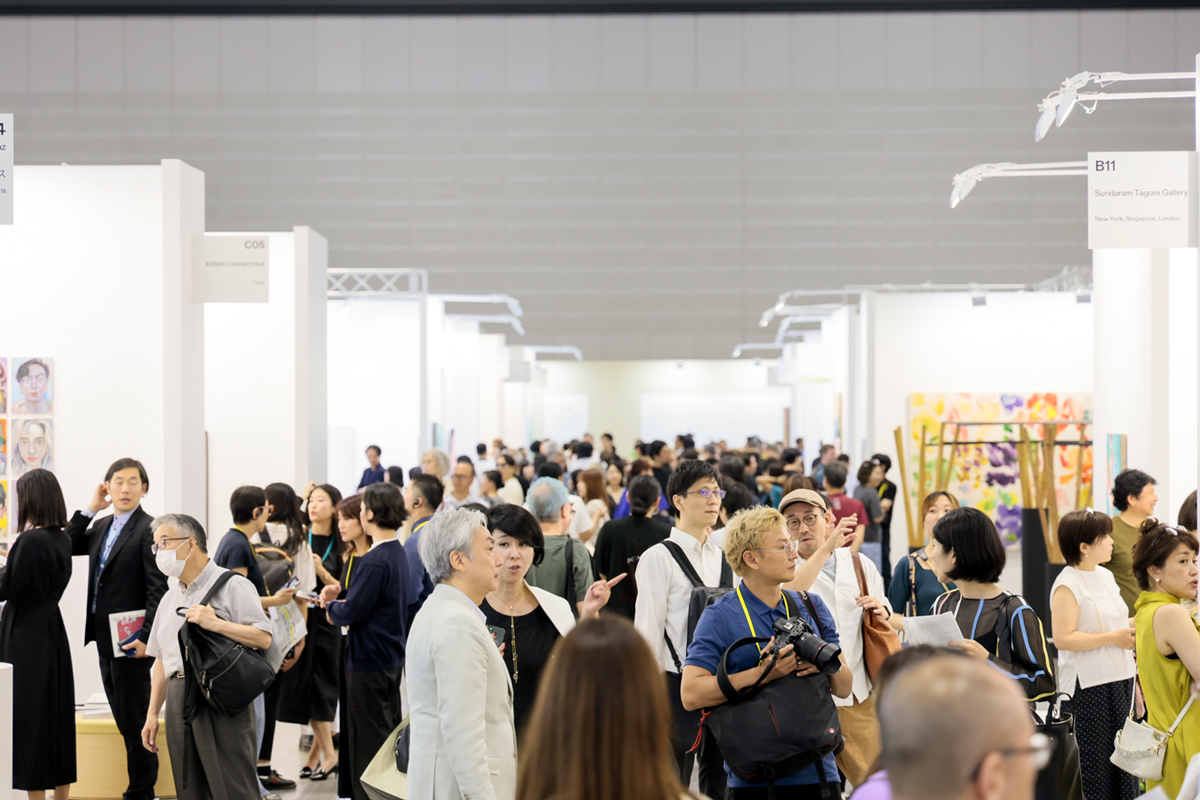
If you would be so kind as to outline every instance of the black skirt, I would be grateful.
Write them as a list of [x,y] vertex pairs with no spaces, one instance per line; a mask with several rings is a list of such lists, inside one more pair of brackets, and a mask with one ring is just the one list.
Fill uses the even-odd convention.
[[283,692],[277,715],[277,720],[295,724],[307,724],[312,720],[332,722],[336,712],[342,668],[342,635],[339,628],[330,624],[324,610],[310,606],[307,623],[308,631],[305,648],[294,666],[283,675]]
[[1076,681],[1075,692],[1071,702],[1071,710],[1075,717],[1076,735],[1079,746],[1084,795],[1089,800],[1133,800],[1141,795],[1138,786],[1140,780],[1112,764],[1110,759],[1116,734],[1122,728],[1129,713],[1134,680],[1130,679],[1102,684],[1085,689]]

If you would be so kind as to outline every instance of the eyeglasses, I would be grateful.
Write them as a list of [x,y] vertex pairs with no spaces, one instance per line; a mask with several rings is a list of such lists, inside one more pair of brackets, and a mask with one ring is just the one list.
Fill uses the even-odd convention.
[[[1036,771],[1040,771],[1048,765],[1055,748],[1055,742],[1042,733],[1035,733],[1031,736],[1028,747],[1018,747],[1006,748],[994,751],[1004,758],[1027,755],[1031,757],[1031,764]],[[979,763],[971,774],[972,782],[976,779],[982,767],[983,759]]]
[[798,531],[802,525],[809,527],[814,527],[818,521],[822,518],[822,515],[815,513],[811,513],[801,517],[789,517],[786,522],[787,528],[792,531]]
[[718,499],[722,499],[726,496],[726,492],[723,490],[714,490],[705,488],[704,489],[688,491],[681,493],[685,496],[689,494],[698,494],[703,498],[707,500],[715,497]]
[[750,552],[769,552],[776,553],[783,552],[785,555],[799,552],[799,542],[792,541],[790,542],[782,548],[770,549],[751,549]]
[[[151,543],[151,552],[156,555],[161,550],[167,548],[162,548],[158,542]],[[163,543],[170,541],[185,541],[192,537],[169,537],[162,539]]]

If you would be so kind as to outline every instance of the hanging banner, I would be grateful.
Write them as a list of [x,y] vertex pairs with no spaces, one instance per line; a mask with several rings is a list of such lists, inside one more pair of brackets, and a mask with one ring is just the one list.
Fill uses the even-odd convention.
[[193,237],[193,290],[195,302],[237,302],[264,303],[269,301],[268,270],[269,238],[264,234],[251,236],[224,234],[205,234]]
[[1199,209],[1197,202],[1197,153],[1184,151],[1168,152],[1094,152],[1088,154],[1088,209],[1090,249],[1159,249],[1196,247]]
[[13,224],[13,166],[14,162],[13,149],[13,114],[0,114],[0,224]]

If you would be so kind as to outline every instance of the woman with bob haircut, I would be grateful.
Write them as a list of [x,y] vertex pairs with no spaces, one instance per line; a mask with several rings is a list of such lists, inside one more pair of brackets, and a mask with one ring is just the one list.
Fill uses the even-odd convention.
[[522,742],[516,793],[516,800],[612,800],[678,800],[695,797],[678,780],[670,743],[675,727],[659,665],[644,638],[629,621],[612,614],[582,621],[554,647]]
[[[1142,591],[1136,602],[1136,632],[1137,670],[1147,709],[1147,724],[1161,731],[1169,729],[1189,699],[1196,676],[1200,676],[1200,629],[1180,601],[1196,599],[1198,580],[1196,536],[1183,528],[1164,525],[1151,516],[1142,522],[1132,553],[1133,572]],[[1147,792],[1160,785],[1169,797],[1178,796],[1190,758],[1200,751],[1200,709],[1190,709],[1167,743],[1162,782],[1147,781]]]
[[1107,515],[1088,509],[1067,513],[1059,524],[1059,545],[1067,564],[1054,583],[1051,592],[1052,631],[1059,654],[1059,689],[1071,697],[1080,752],[1084,792],[1088,800],[1130,800],[1139,796],[1138,779],[1110,762],[1114,739],[1130,709],[1136,665],[1133,658],[1134,632],[1114,574],[1098,567],[1111,559],[1113,550],[1112,521]]
[[1056,681],[1047,652],[1042,622],[1024,599],[1002,589],[996,584],[1006,564],[1006,554],[994,524],[986,514],[974,508],[959,508],[949,512],[933,526],[929,561],[939,582],[955,581],[956,588],[942,595],[934,604],[933,613],[952,612],[966,640],[949,644],[1012,675],[1031,702],[1047,699],[1056,692]]

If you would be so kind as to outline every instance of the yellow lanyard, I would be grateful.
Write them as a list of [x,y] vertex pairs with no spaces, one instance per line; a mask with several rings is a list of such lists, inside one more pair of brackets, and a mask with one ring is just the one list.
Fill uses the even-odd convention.
[[[756,630],[747,606],[741,591],[740,584],[736,591],[743,611],[749,626],[752,637],[757,637]],[[784,594],[781,590],[781,600],[784,605],[785,615],[790,619],[790,611]],[[761,643],[755,642],[756,646],[760,654],[762,653],[762,647]]]
[[345,583],[346,583],[346,587],[348,590],[350,584],[350,580],[355,554],[352,553],[349,558],[347,569]]

